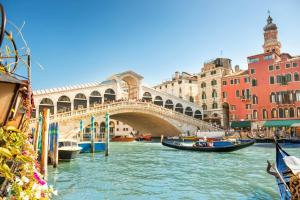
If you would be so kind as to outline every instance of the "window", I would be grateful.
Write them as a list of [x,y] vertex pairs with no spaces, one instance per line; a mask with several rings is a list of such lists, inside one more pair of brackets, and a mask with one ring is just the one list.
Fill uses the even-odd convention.
[[253,88],[255,86],[257,86],[257,80],[256,79],[252,79],[252,84]]
[[213,90],[212,95],[213,99],[215,97],[217,97],[217,93],[216,90]]
[[211,70],[211,75],[212,75],[216,74],[216,70],[212,71]]
[[259,58],[248,58],[248,63],[254,63],[259,62]]
[[280,70],[280,66],[278,64],[276,67],[276,70]]
[[234,79],[234,84],[239,84],[240,82],[240,80],[238,79]]
[[284,118],[288,118],[289,116],[289,109],[285,108],[284,111]]
[[201,75],[202,78],[206,76],[206,74],[204,73],[202,74]]
[[205,88],[206,87],[206,83],[204,82],[201,83],[201,88]]
[[178,84],[181,84],[182,82],[182,80],[180,80],[179,79]]
[[205,104],[203,104],[202,107],[203,110],[207,110],[207,105]]
[[279,108],[279,118],[284,118],[284,110],[281,108]]
[[246,117],[246,119],[251,120],[251,114],[247,114]]
[[192,83],[192,80],[189,80],[189,83]]
[[225,92],[223,92],[223,98],[227,98],[227,93]]
[[300,90],[298,90],[294,93],[296,93],[296,101],[300,102]]
[[270,76],[270,84],[274,84],[275,83],[275,79],[274,76]]
[[300,116],[300,107],[297,107],[297,115],[299,119]]
[[271,93],[270,97],[270,101],[271,103],[275,103],[276,101],[276,94],[275,93]]
[[252,75],[253,74],[255,73],[255,69],[251,69],[250,71]]
[[225,81],[222,82],[223,85],[227,85],[227,82]]
[[298,65],[298,63],[293,63],[292,65],[293,67],[297,67]]
[[251,104],[246,104],[246,109],[251,109]]
[[253,100],[252,98],[253,104],[258,104],[258,97],[255,95],[253,95]]
[[119,121],[117,121],[116,124],[119,125]]
[[256,110],[253,110],[253,119],[257,119],[258,114]]
[[251,82],[249,80],[250,78],[249,77],[245,77],[244,80],[245,83]]
[[202,92],[202,99],[206,99],[206,93],[204,92]]
[[273,71],[274,70],[274,66],[273,65],[269,65],[269,71]]
[[162,89],[161,85],[159,88]]
[[236,93],[236,97],[240,97],[240,91],[238,90],[237,89],[235,95]]
[[291,82],[292,80],[291,74],[287,74],[285,75],[286,79],[286,82]]
[[289,116],[290,118],[294,118],[295,117],[294,108],[290,108],[289,111]]
[[236,110],[236,105],[230,105],[230,109],[232,110]]
[[211,83],[212,86],[217,85],[217,81],[216,80],[212,80]]
[[294,74],[294,81],[300,81],[300,78],[298,73],[296,71]]
[[230,80],[230,84],[233,85],[234,84],[234,80]]
[[290,68],[291,64],[289,63],[288,62],[285,66],[286,68]]
[[174,83],[172,83],[172,86],[174,86]]
[[212,109],[217,109],[218,107],[218,105],[215,101],[212,105]]
[[277,118],[277,111],[274,107],[274,109],[272,109],[271,114],[272,119],[273,118]]
[[268,56],[264,56],[264,60],[272,60],[273,59],[273,55],[266,55]]
[[276,77],[277,83],[282,83],[282,76],[281,75],[277,75]]
[[167,88],[167,85],[165,85],[165,88]]
[[263,109],[263,119],[267,119],[268,118],[268,114],[266,109]]

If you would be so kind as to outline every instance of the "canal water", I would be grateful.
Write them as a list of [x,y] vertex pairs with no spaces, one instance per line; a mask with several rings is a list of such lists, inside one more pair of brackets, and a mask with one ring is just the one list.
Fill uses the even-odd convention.
[[[93,155],[88,153],[79,155],[74,161],[67,163],[60,162],[58,168],[54,170],[50,165],[48,171],[49,175],[48,180],[58,191],[58,195],[53,199],[76,200],[74,199],[87,200],[170,200],[179,199],[183,200],[216,199],[279,199],[277,188],[274,178],[266,173],[266,159],[274,161],[275,157],[275,150],[271,144],[267,145],[255,145],[235,152],[227,153],[214,153],[190,152],[171,149],[163,146],[159,143],[144,143],[134,142],[132,143],[110,143],[110,156],[105,158],[104,153],[97,153]],[[300,157],[300,148],[287,148],[286,150],[291,154]]]

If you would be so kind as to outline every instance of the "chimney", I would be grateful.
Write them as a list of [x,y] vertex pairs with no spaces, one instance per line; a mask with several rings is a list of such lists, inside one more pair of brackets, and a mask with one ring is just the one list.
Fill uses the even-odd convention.
[[239,65],[235,65],[235,72],[239,72],[240,70],[240,69]]
[[175,78],[176,80],[179,79],[179,72],[177,70],[175,73]]

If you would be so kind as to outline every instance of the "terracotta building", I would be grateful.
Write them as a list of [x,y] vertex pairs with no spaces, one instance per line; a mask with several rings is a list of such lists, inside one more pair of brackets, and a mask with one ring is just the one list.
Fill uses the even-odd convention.
[[248,57],[248,70],[251,83],[252,107],[252,120],[253,118],[252,128],[255,129],[263,126],[266,127],[277,127],[281,125],[284,127],[288,127],[292,124],[299,121],[300,117],[300,56],[291,56],[290,54],[281,52],[281,44],[278,39],[277,25],[272,22],[272,18],[269,16],[267,20],[267,24],[264,28],[264,43],[263,45],[264,53]]

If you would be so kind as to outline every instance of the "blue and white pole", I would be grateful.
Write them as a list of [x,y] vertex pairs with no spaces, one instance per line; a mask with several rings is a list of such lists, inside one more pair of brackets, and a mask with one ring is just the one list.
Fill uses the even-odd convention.
[[105,152],[105,156],[108,156],[109,145],[110,135],[110,130],[109,123],[110,121],[108,112],[107,111],[105,118],[105,123],[106,133],[106,137]]
[[91,134],[91,153],[94,153],[95,151],[95,143],[94,138],[95,140],[94,133],[94,124],[95,120],[94,116],[91,116],[91,130],[90,128]]

